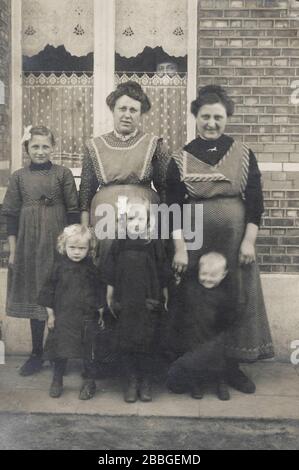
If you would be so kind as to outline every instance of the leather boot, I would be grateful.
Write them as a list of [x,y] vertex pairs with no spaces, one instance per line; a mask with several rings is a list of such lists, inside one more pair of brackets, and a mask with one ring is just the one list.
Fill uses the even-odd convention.
[[41,371],[43,365],[43,361],[41,357],[32,354],[26,361],[22,366],[19,371],[19,375],[24,376],[22,377],[30,376]]
[[217,395],[220,401],[226,401],[230,400],[230,395],[226,381],[223,379],[217,381]]
[[202,384],[199,380],[194,380],[191,380],[190,389],[191,393],[191,397],[198,400],[203,398],[204,396],[204,392]]
[[82,400],[88,400],[94,397],[94,396],[96,392],[96,384],[94,380],[92,379],[85,379],[83,382],[79,395],[79,399]]
[[151,402],[152,400],[152,385],[150,376],[146,376],[142,377],[139,390],[139,396],[141,401],[144,402]]
[[251,394],[255,393],[256,389],[254,382],[247,377],[239,367],[238,361],[229,361],[228,364],[227,374],[228,384],[232,387],[241,392],[247,394]]
[[49,396],[53,398],[58,398],[62,395],[63,389],[63,376],[59,374],[54,374],[52,382],[50,388],[49,392]]
[[128,403],[134,403],[137,401],[138,395],[138,383],[137,376],[132,374],[127,377],[124,392],[124,401]]

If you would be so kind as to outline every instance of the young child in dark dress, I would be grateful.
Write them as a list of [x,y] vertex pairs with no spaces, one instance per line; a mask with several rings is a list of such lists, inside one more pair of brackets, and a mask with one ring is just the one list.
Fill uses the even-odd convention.
[[142,402],[152,401],[151,384],[151,376],[153,372],[153,356],[157,348],[157,337],[163,309],[167,309],[168,293],[168,285],[172,272],[167,260],[162,241],[158,239],[151,239],[149,225],[150,218],[148,202],[142,199],[127,201],[126,226],[127,235],[125,239],[114,240],[106,266],[107,298],[107,303],[112,313],[117,319],[117,343],[122,361],[123,370],[125,377],[124,400],[129,403],[136,402],[138,396]]
[[[168,385],[171,390],[178,393],[190,389],[192,398],[199,399],[203,397],[202,382],[207,376],[215,378],[217,385],[217,395],[220,400],[229,400],[230,397],[226,379],[226,360],[224,350],[224,338],[225,332],[235,318],[232,299],[233,298],[232,287],[229,281],[226,258],[222,254],[215,252],[211,252],[202,256],[199,261],[198,273],[190,272],[185,275],[189,277],[188,282],[182,281],[179,287],[180,291],[180,299],[184,308],[180,326],[183,332],[182,347],[187,352],[174,362],[168,371]],[[195,304],[198,308],[194,309]]]
[[57,247],[61,257],[55,264],[51,275],[40,292],[38,299],[40,305],[46,307],[48,315],[48,324],[49,332],[45,347],[45,356],[54,362],[54,374],[49,393],[52,398],[57,398],[61,396],[63,389],[63,376],[68,358],[82,358],[84,367],[84,379],[78,399],[87,400],[94,396],[96,389],[93,370],[93,334],[96,330],[98,321],[101,321],[102,309],[102,286],[98,279],[97,270],[92,261],[90,254],[95,245],[93,236],[89,228],[76,224],[65,228],[63,232],[59,237]]
[[26,129],[23,139],[25,149],[30,159],[30,164],[14,172],[11,176],[8,188],[3,202],[2,213],[7,219],[7,227],[9,246],[9,262],[6,312],[8,316],[19,318],[30,318],[32,341],[32,354],[20,369],[20,375],[25,376],[31,375],[39,371],[42,367],[43,341],[47,313],[44,307],[37,304],[37,296],[39,291],[52,269],[56,252],[56,246],[57,238],[66,225],[75,223],[79,221],[78,197],[74,178],[70,169],[50,162],[55,144],[55,139],[51,130],[43,126],[35,127],[30,126]]

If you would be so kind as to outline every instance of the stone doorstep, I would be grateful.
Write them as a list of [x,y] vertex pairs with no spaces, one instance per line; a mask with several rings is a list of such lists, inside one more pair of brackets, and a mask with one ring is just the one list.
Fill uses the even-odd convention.
[[70,364],[68,373],[64,379],[64,392],[60,399],[51,399],[48,395],[52,372],[49,366],[45,366],[43,371],[39,374],[31,377],[23,378],[18,375],[18,369],[25,359],[21,356],[8,356],[6,365],[0,365],[0,412],[27,413],[42,413],[111,416],[120,416],[202,418],[216,418],[267,420],[299,420],[299,367],[269,361],[243,366],[244,369],[257,385],[257,392],[253,395],[246,395],[231,389],[231,400],[227,402],[222,402],[216,398],[212,385],[207,387],[205,397],[201,400],[194,400],[188,394],[178,395],[167,392],[162,380],[155,380],[153,388],[153,402],[128,404],[123,401],[121,381],[117,378],[97,380],[97,392],[95,397],[88,401],[80,401],[78,397],[81,381],[79,367],[75,364]]

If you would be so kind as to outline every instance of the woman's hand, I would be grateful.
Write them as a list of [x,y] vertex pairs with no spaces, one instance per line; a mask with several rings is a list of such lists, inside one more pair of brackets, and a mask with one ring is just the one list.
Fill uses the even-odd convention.
[[180,275],[184,272],[186,271],[188,264],[188,254],[186,250],[178,250],[180,251],[176,251],[174,256],[172,266],[176,274]]
[[243,240],[240,247],[239,256],[239,261],[241,265],[246,265],[250,264],[254,262],[256,258],[255,255],[255,247],[253,243],[245,239],[243,239]]
[[255,245],[256,239],[258,232],[258,226],[252,223],[248,223],[246,226],[244,237],[241,244],[239,252],[239,263],[242,265],[246,265],[250,264],[254,262],[256,258],[255,253]]
[[184,239],[182,230],[178,230],[174,232],[173,233],[173,242],[174,244],[175,252],[172,264],[175,274],[180,275],[184,272],[186,271],[188,264],[188,254]]

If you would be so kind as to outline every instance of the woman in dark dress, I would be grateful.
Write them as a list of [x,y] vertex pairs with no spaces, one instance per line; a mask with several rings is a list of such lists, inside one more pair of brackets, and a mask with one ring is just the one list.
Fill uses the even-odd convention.
[[[100,217],[96,215],[96,208],[104,204],[114,205],[117,214],[118,209],[117,204],[119,198],[128,198],[140,197],[157,204],[163,197],[165,186],[166,174],[169,158],[163,147],[162,139],[157,136],[153,136],[140,130],[142,115],[150,110],[151,103],[139,84],[131,81],[119,85],[107,98],[106,102],[113,116],[114,128],[108,133],[89,140],[86,144],[86,151],[83,164],[79,198],[82,224],[95,227],[96,236],[100,235],[97,225]],[[109,237],[97,240],[96,263],[100,275],[104,281],[103,269],[114,237],[114,233]],[[101,370],[105,362],[111,362],[113,355],[100,348],[102,356],[97,358],[101,363]],[[107,319],[106,325],[110,317],[105,315]]]
[[[167,199],[168,203],[191,204],[194,213],[194,207],[198,204],[203,204],[203,245],[199,250],[188,249],[188,269],[192,270],[196,266],[201,255],[210,251],[217,251],[223,254],[227,259],[233,286],[238,286],[234,296],[238,305],[245,305],[239,318],[227,332],[225,344],[225,353],[228,360],[228,380],[231,386],[245,393],[254,393],[255,385],[239,368],[239,362],[249,362],[273,357],[273,347],[265,307],[258,268],[255,256],[255,243],[263,210],[263,201],[260,172],[253,152],[243,144],[224,134],[227,118],[233,114],[234,104],[221,87],[210,85],[200,89],[197,98],[191,105],[191,112],[195,116],[199,136],[175,154],[168,168],[167,185],[168,183]],[[186,250],[182,242],[176,252],[176,256],[182,259]]]

